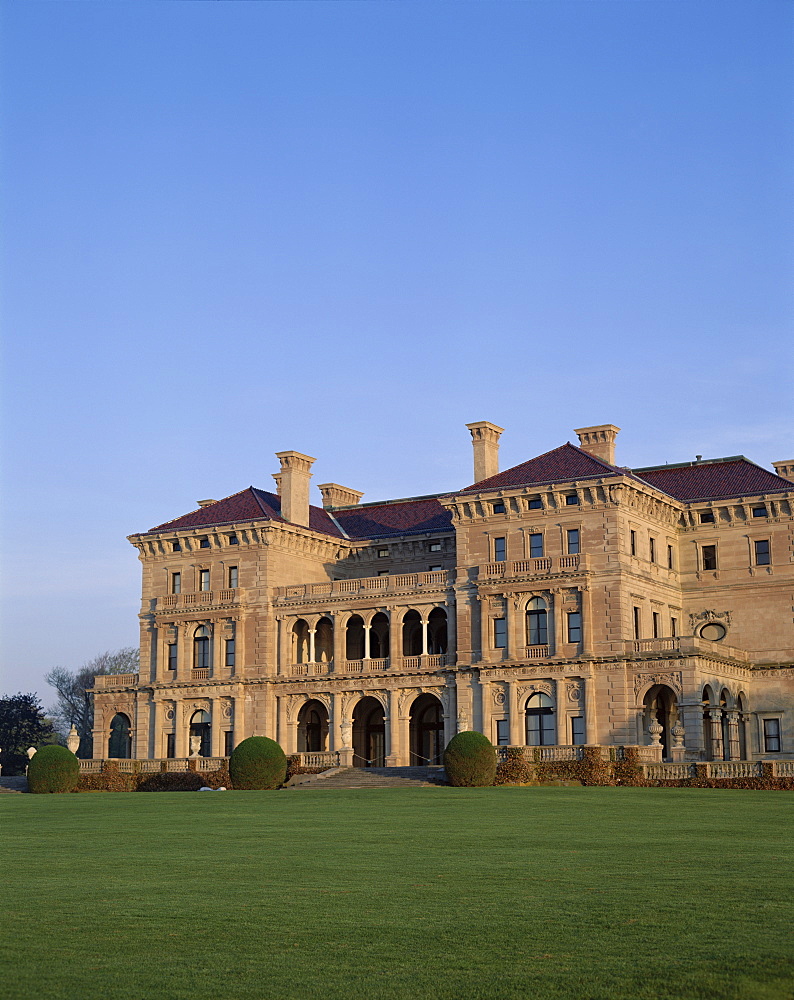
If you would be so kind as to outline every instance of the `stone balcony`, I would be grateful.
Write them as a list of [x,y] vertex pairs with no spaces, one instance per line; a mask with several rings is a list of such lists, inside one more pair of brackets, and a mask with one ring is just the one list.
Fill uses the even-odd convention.
[[324,598],[354,598],[403,593],[408,590],[431,591],[447,590],[454,584],[454,572],[443,570],[403,574],[391,574],[380,576],[302,584],[275,588],[275,603],[313,603]]
[[579,554],[554,557],[543,557],[520,560],[492,562],[479,566],[478,575],[480,579],[500,579],[531,576],[551,576],[580,573],[588,570],[589,566],[587,554]]
[[382,673],[392,670],[435,670],[453,664],[455,659],[454,654],[425,654],[412,656],[404,656],[392,659],[388,658],[375,658],[355,660],[342,660],[337,668],[333,661],[314,662],[290,664],[285,672],[288,676],[303,677],[312,677],[333,675]]
[[139,678],[139,673],[126,673],[122,674],[112,674],[95,676],[94,681],[94,690],[106,690],[120,687],[125,688],[137,686]]
[[602,656],[605,652],[631,654],[662,654],[682,656],[707,655],[715,655],[749,664],[757,658],[752,656],[745,650],[730,646],[720,641],[711,641],[698,636],[691,636],[664,637],[644,639],[618,640],[596,644],[597,654]]
[[156,611],[199,608],[206,606],[232,604],[241,600],[242,592],[239,588],[222,590],[162,595],[156,598]]

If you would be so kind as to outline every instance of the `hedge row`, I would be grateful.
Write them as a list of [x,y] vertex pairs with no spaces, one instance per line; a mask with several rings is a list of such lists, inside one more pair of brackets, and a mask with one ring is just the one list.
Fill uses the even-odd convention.
[[80,775],[76,790],[80,792],[101,791],[123,792],[134,791],[195,791],[205,786],[213,788],[231,787],[230,776],[226,765],[212,771],[198,772],[193,768],[187,771],[167,771],[130,773],[120,771],[118,765],[108,761],[100,773],[86,773]]

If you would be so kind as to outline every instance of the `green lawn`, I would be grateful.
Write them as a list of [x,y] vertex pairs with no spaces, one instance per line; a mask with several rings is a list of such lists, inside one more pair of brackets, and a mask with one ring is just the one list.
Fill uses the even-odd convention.
[[792,837],[794,794],[717,790],[554,787],[550,788],[327,790],[266,792],[33,795],[0,796],[3,888],[0,997],[18,1000],[196,1000],[305,1000],[377,1000],[381,998],[591,1000],[713,1000],[785,1000],[794,996]]

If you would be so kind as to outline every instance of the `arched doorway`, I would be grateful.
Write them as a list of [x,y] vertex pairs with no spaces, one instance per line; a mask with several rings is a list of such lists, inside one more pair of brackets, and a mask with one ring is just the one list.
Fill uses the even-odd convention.
[[298,752],[320,752],[327,750],[328,736],[328,713],[324,705],[313,698],[302,707],[298,716]]
[[423,645],[422,636],[423,625],[421,617],[416,610],[410,610],[403,616],[402,638],[403,656],[418,656],[422,654]]
[[370,623],[370,658],[375,659],[385,659],[389,657],[389,620],[386,614],[382,612],[378,612],[373,617]]
[[354,661],[363,660],[364,656],[364,623],[362,617],[358,615],[353,615],[347,620],[346,629],[345,656],[347,661]]
[[713,723],[712,711],[716,708],[714,694],[710,686],[706,685],[703,690],[702,695],[703,746],[706,760],[712,760],[722,757],[721,738],[721,731],[717,732],[715,738],[715,727]]
[[329,663],[333,658],[333,623],[328,617],[321,617],[317,623],[315,637],[315,653],[314,658],[317,663]]
[[643,733],[648,734],[648,726],[655,722],[659,723],[663,727],[660,736],[663,751],[663,758],[667,760],[670,756],[671,744],[671,729],[678,720],[678,709],[676,693],[669,687],[660,683],[651,687],[646,694],[643,701]]
[[428,652],[431,654],[443,654],[447,652],[447,616],[445,611],[440,608],[434,608],[430,613],[428,620]]
[[440,764],[444,749],[444,732],[443,711],[441,701],[435,696],[429,693],[425,693],[416,698],[411,707],[409,728],[410,744],[410,765],[420,766]]
[[556,731],[554,707],[551,697],[544,693],[536,693],[528,698],[525,709],[526,739],[526,746],[547,746],[556,744]]
[[307,622],[303,619],[298,619],[294,624],[292,628],[292,653],[291,660],[292,664],[300,664],[307,663],[309,658],[309,631]]
[[131,721],[125,713],[118,713],[112,718],[110,729],[110,735],[108,743],[108,758],[130,759],[132,755]]
[[190,757],[195,755],[205,757],[211,756],[211,717],[207,711],[200,710],[193,713],[190,723],[189,741],[190,747]]
[[354,709],[352,730],[354,755],[353,767],[385,767],[385,716],[383,707],[377,699],[368,696],[360,700]]

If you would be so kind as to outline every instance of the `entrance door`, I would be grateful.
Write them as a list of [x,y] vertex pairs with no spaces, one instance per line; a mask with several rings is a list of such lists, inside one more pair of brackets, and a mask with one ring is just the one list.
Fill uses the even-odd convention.
[[410,715],[410,765],[417,766],[440,764],[444,748],[443,710],[440,700],[432,694],[422,694],[413,702]]
[[354,752],[353,767],[385,767],[385,717],[383,707],[377,699],[370,697],[365,697],[357,704],[353,714],[353,746]]

